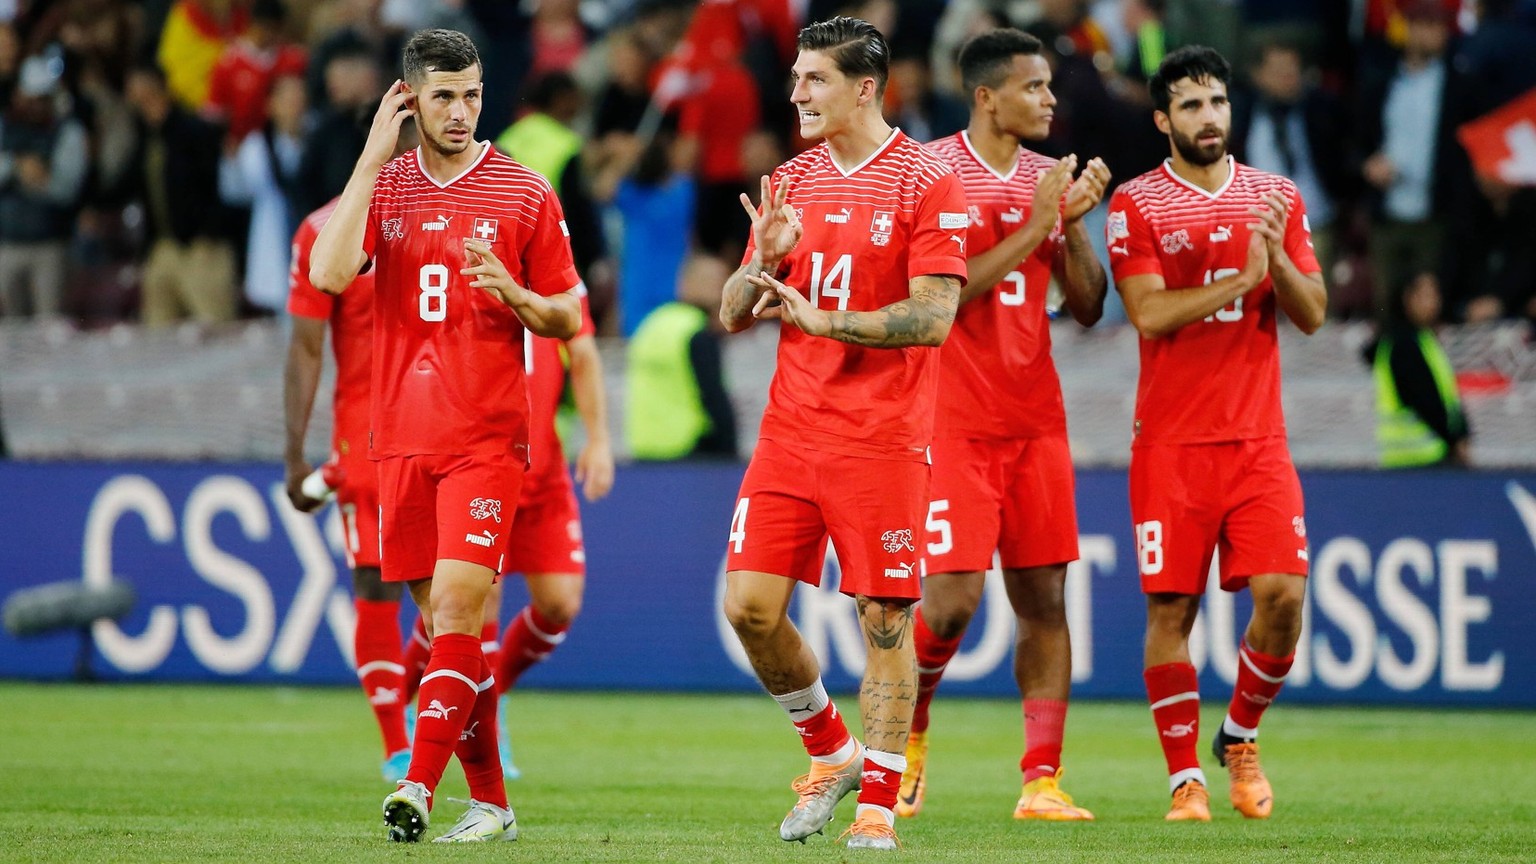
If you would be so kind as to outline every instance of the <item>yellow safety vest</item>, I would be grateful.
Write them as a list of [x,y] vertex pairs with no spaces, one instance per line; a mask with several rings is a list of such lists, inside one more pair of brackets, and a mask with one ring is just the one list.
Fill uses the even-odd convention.
[[[1389,468],[1421,467],[1436,464],[1446,459],[1448,444],[1410,408],[1403,404],[1390,368],[1390,358],[1393,342],[1392,337],[1383,337],[1378,344],[1374,357],[1373,372],[1376,384],[1378,421],[1377,436],[1383,466]],[[1422,328],[1417,331],[1417,343],[1431,372],[1438,392],[1445,405],[1447,416],[1454,423],[1462,411],[1453,369],[1443,349],[1431,331]]]
[[712,422],[703,407],[696,376],[689,357],[689,345],[692,337],[708,325],[705,311],[690,304],[675,301],[657,308],[645,317],[629,341],[627,355],[627,383],[625,427],[631,455],[638,459],[669,460],[687,457],[695,448],[700,438],[712,428]]

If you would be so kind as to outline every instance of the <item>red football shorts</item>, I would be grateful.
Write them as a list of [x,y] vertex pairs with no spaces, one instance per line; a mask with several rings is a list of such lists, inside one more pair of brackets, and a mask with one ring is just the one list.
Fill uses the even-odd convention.
[[352,568],[379,567],[381,550],[377,465],[362,454],[343,455],[333,452],[331,461],[335,464],[340,481],[336,491],[336,502],[341,521],[348,566]]
[[385,582],[410,581],[432,576],[437,559],[454,559],[482,565],[499,573],[504,572],[508,539],[525,471],[523,460],[510,456],[501,457],[440,455],[422,455],[390,458],[377,462],[382,526],[382,577]]
[[1230,592],[1243,589],[1251,576],[1273,573],[1307,575],[1308,559],[1302,490],[1284,436],[1210,444],[1133,446],[1130,470],[1130,500],[1143,592],[1201,595],[1207,583],[1213,552],[1219,550],[1221,588]]
[[523,488],[510,533],[508,552],[502,572],[541,575],[584,575],[586,561],[578,505],[568,469],[562,464],[558,469],[550,470],[536,481],[531,474]]
[[928,492],[929,466],[923,462],[862,458],[787,446],[765,438],[759,442],[743,480],[729,533],[727,571],[755,571],[781,575],[816,586],[821,583],[826,546],[830,536],[842,573],[839,590],[845,594],[879,598],[917,599],[921,593],[919,541]]
[[1063,436],[1028,439],[939,439],[932,444],[933,465],[924,559],[926,574],[987,571],[997,550],[1003,568],[1024,568],[1066,563],[1078,559],[1078,531],[1075,510],[1075,480],[1068,442]]

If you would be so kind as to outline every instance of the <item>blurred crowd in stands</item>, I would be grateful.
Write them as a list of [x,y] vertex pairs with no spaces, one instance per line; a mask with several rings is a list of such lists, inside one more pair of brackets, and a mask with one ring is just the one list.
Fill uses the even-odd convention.
[[1245,162],[1292,177],[1302,188],[1338,318],[1384,317],[1406,285],[1433,279],[1448,321],[1536,317],[1536,176],[1520,177],[1480,154],[1476,134],[1463,125],[1498,109],[1530,115],[1524,159],[1536,159],[1536,0],[654,0],[0,0],[0,309],[5,317],[54,318],[85,326],[127,320],[152,325],[284,314],[290,237],[299,219],[341,192],[380,96],[398,73],[399,47],[419,27],[449,27],[470,33],[484,56],[485,102],[478,133],[549,177],[562,198],[601,334],[630,336],[649,311],[674,300],[690,257],[738,260],[749,228],[737,195],[808,142],[798,139],[786,93],[796,31],[805,23],[842,13],[869,19],[891,38],[894,62],[885,106],[891,121],[922,141],[950,134],[966,123],[968,96],[960,91],[953,60],[958,44],[985,28],[1010,23],[1043,37],[1061,104],[1043,153],[1104,157],[1118,183],[1154,167],[1167,155],[1167,141],[1153,126],[1145,81],[1168,50],[1194,41],[1215,46],[1234,62],[1234,152]]

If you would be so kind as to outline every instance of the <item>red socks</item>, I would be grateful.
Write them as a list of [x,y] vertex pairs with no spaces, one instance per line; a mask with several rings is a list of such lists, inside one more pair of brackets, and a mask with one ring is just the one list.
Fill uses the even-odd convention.
[[[429,791],[435,790],[450,758],[460,746],[460,738],[468,726],[475,734],[463,742],[472,746],[459,756],[469,774],[471,759],[478,765],[483,758],[482,745],[489,748],[490,759],[497,767],[499,784],[499,764],[494,735],[494,694],[487,695],[481,690],[489,691],[488,673],[477,637],[465,634],[439,634],[433,641],[430,661],[422,678],[417,701],[418,713],[410,767],[406,779],[424,784]],[[471,792],[477,799],[495,803],[495,794],[472,785]],[[480,701],[488,702],[490,722],[483,720]],[[505,790],[500,795],[504,807]]]
[[1188,663],[1172,663],[1149,668],[1144,671],[1144,678],[1154,720],[1171,778],[1189,770],[1199,771],[1198,753],[1199,700],[1197,674],[1193,665]]
[[409,641],[405,644],[403,652],[404,680],[404,701],[408,703],[414,699],[430,658],[431,647],[422,618],[418,614],[414,621]]
[[498,696],[488,666],[484,666],[477,696],[454,750],[464,770],[471,797],[475,800],[506,808],[508,802],[497,743],[496,717]]
[[911,728],[911,732],[925,732],[929,724],[929,707],[947,665],[959,649],[963,635],[950,640],[940,640],[928,627],[923,615],[923,607],[919,603],[915,616],[914,638],[918,673],[918,692]]
[[379,725],[386,756],[410,747],[405,733],[404,710],[406,704],[400,648],[399,601],[373,601],[358,599],[354,601],[357,617],[353,644],[358,677]]
[[1027,783],[1044,776],[1054,776],[1060,767],[1063,732],[1068,704],[1065,700],[1025,699],[1023,703],[1024,724],[1026,751],[1020,763],[1024,782]]
[[894,808],[896,804],[902,776],[907,766],[904,754],[887,753],[865,748],[860,790],[857,799],[860,812],[867,807],[879,808],[889,824],[894,824]]
[[[487,664],[487,668],[494,674],[498,669],[500,657],[499,624],[497,620],[493,619],[486,622],[483,626],[480,636],[482,652]],[[498,695],[501,691],[499,676],[496,684]]]
[[1258,653],[1244,640],[1240,646],[1237,678],[1224,729],[1232,737],[1252,740],[1256,736],[1261,716],[1281,689],[1294,659],[1294,653],[1282,658]]
[[532,605],[527,605],[517,614],[502,636],[500,650],[500,661],[495,670],[498,687],[501,692],[511,691],[521,674],[534,665],[544,660],[564,641],[569,625],[559,626],[541,616]]

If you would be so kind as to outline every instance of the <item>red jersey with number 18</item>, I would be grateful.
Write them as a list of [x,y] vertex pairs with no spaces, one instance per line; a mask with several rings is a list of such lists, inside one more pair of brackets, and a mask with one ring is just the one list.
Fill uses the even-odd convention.
[[[1029,438],[1066,435],[1065,409],[1059,380],[1051,355],[1051,341],[1045,302],[1054,263],[1063,251],[1063,240],[1058,226],[1033,252],[1001,281],[961,306],[949,337],[942,347],[936,435],[941,438],[976,439]],[[950,165],[964,185],[969,217],[968,255],[973,257],[989,250],[1029,221],[1039,173],[1052,167],[1056,161],[1021,148],[1010,172],[1000,175],[976,153],[965,130],[927,145]]]
[[332,451],[342,457],[357,453],[362,458],[366,452],[370,415],[370,375],[372,356],[373,271],[358,275],[341,296],[329,295],[314,287],[308,277],[311,252],[319,232],[334,211],[338,199],[334,199],[309,215],[296,230],[292,248],[288,311],[296,316],[329,321],[332,351],[337,367],[333,401]]
[[[965,278],[966,215],[964,193],[959,181],[937,156],[898,130],[864,163],[847,170],[836,165],[825,142],[777,168],[771,179],[774,186],[789,178],[788,201],[803,224],[803,234],[793,252],[781,263],[779,277],[821,309],[869,312],[910,297],[909,279],[930,274]],[[777,366],[759,436],[792,445],[846,455],[923,460],[932,438],[939,355],[932,347],[872,348],[809,335],[790,325],[780,331]],[[754,254],[750,238],[744,262]]]
[[524,329],[518,316],[489,290],[473,287],[459,271],[466,267],[465,238],[485,241],[515,282],[545,297],[567,291],[581,283],[574,267],[562,207],[546,179],[482,142],[482,154],[463,174],[442,184],[421,167],[419,150],[406,153],[383,167],[376,181],[364,244],[376,271],[371,456],[376,459],[414,455],[516,455],[526,459],[529,409],[524,369]]
[[[1284,434],[1276,321],[1277,308],[1271,276],[1229,306],[1162,338],[1140,340],[1140,370],[1134,430],[1135,442],[1184,444],[1244,440]],[[1278,189],[1290,202],[1284,248],[1301,273],[1319,272],[1303,202],[1291,180],[1243,165],[1230,158],[1228,183],[1211,193],[1176,176],[1169,162],[1120,186],[1112,198],[1105,232],[1116,282],[1138,275],[1160,275],[1169,291],[1197,287],[1240,272],[1245,264],[1253,217],[1248,209],[1262,206],[1265,194]]]

